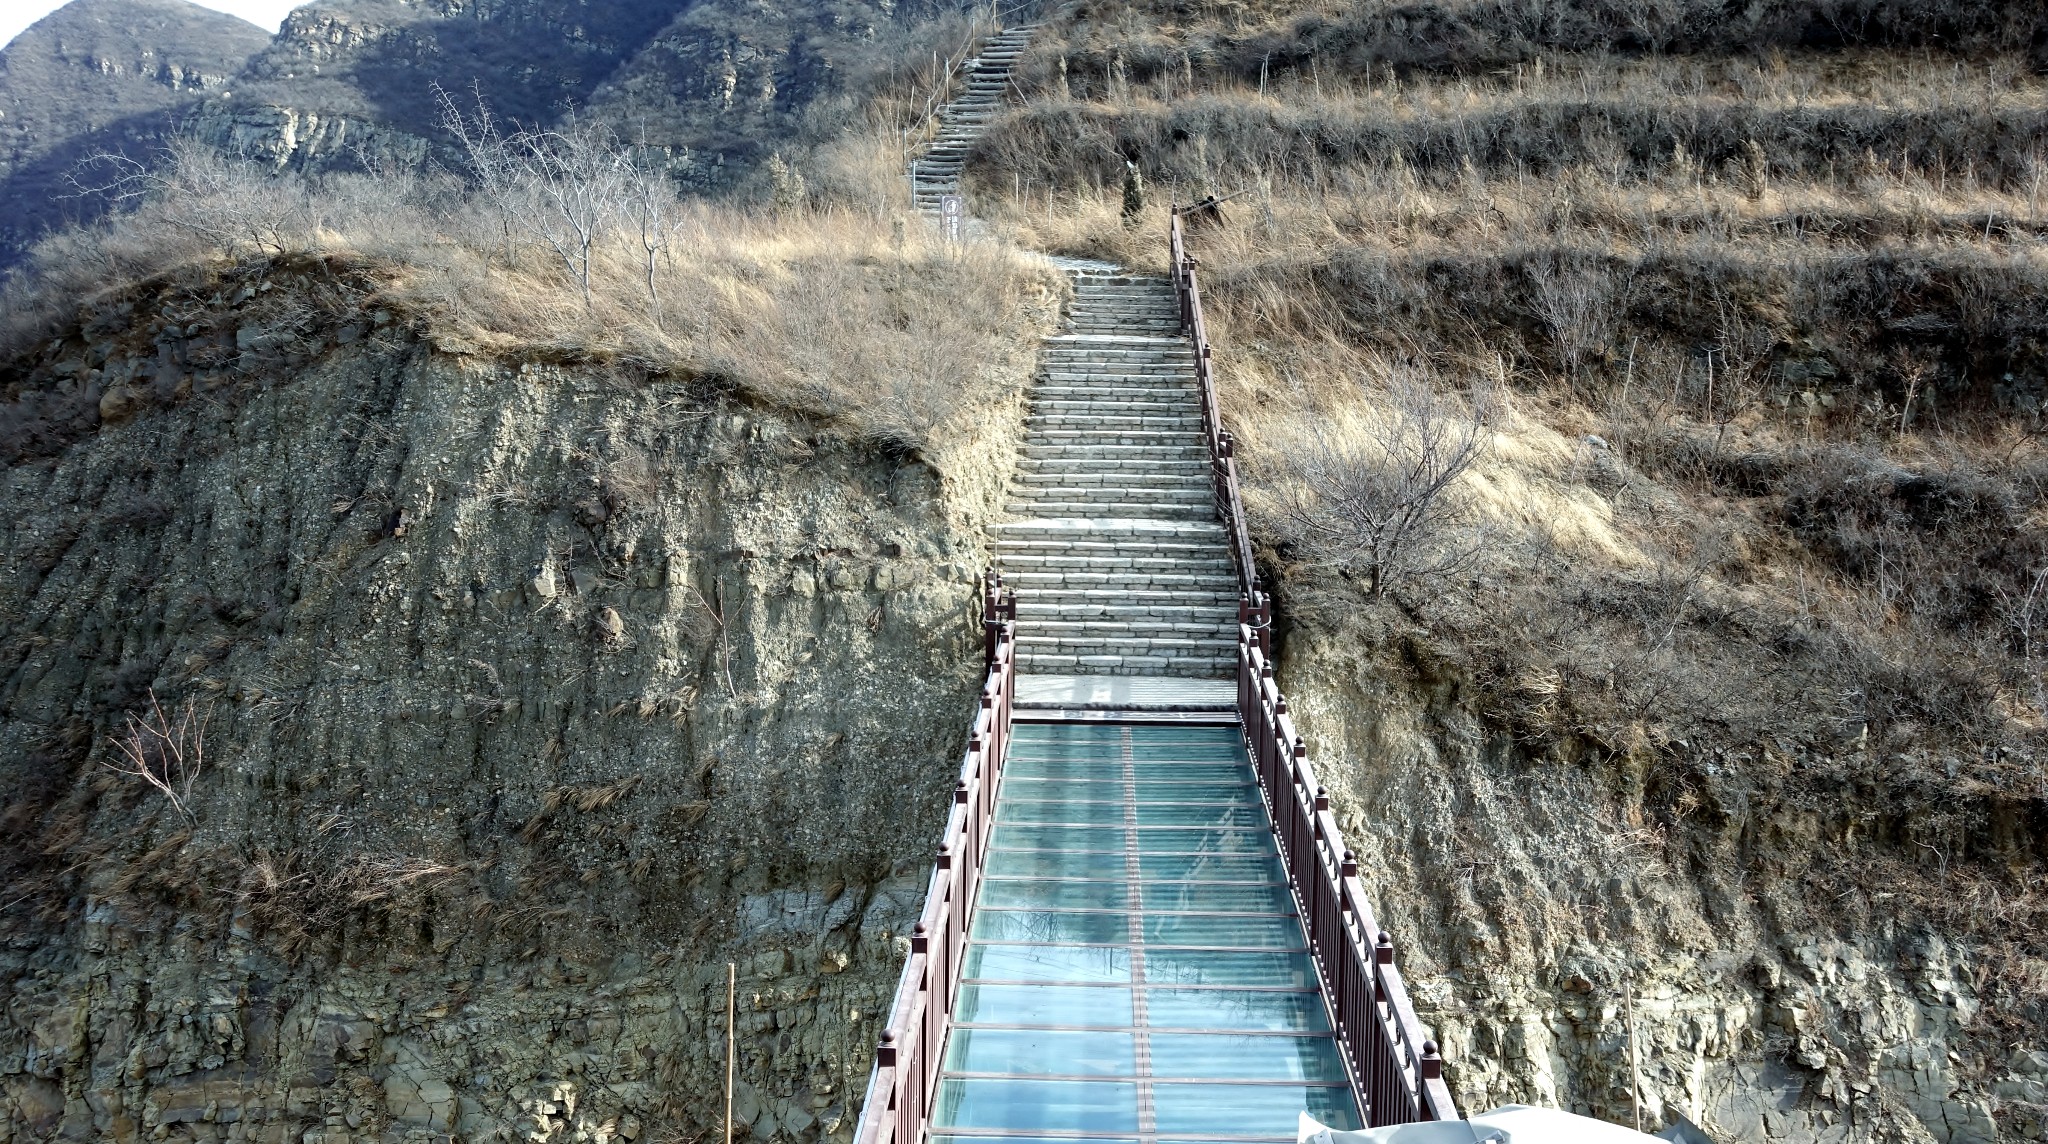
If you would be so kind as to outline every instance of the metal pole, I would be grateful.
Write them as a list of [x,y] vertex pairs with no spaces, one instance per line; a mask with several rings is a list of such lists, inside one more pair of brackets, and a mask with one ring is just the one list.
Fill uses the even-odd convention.
[[733,1126],[735,1045],[736,985],[736,963],[728,963],[727,1060],[725,1094],[725,1113],[724,1144],[731,1144]]
[[1633,1016],[1632,989],[1632,980],[1625,982],[1625,1012],[1631,1076],[1632,1103],[1635,1129],[1639,1134],[1642,1130],[1642,1114],[1640,1098],[1640,1081],[1635,1024]]

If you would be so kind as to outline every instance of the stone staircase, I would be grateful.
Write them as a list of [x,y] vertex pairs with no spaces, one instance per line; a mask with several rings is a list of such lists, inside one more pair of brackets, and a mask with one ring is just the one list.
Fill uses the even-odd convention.
[[1025,673],[1223,677],[1234,671],[1238,589],[1214,502],[1208,447],[1202,435],[1191,345],[1181,334],[1172,284],[1096,264],[1067,264],[1076,293],[1062,333],[1045,341],[1031,401],[1024,452],[1006,509],[1015,519],[994,526],[998,566],[1017,593],[1019,666]]
[[943,195],[960,193],[960,176],[973,144],[983,130],[999,114],[1013,65],[1031,36],[1031,26],[1006,29],[985,41],[977,57],[970,61],[965,70],[965,89],[939,112],[940,130],[931,145],[910,165],[915,203],[920,212],[937,215]]
[[[1011,519],[993,527],[997,565],[1018,595],[1018,667],[1032,676],[1141,675],[1222,678],[1235,674],[1238,588],[1215,505],[1190,343],[1181,330],[1178,304],[1170,281],[1129,275],[1109,264],[1057,260],[1073,281],[1074,298],[1061,333],[1045,341],[1031,401],[1026,444],[1006,507]],[[925,214],[937,215],[943,195],[960,193],[960,174],[978,136],[1000,113],[1011,69],[1031,35],[1029,26],[993,35],[967,67],[965,89],[941,111],[938,138],[911,166],[916,205]]]

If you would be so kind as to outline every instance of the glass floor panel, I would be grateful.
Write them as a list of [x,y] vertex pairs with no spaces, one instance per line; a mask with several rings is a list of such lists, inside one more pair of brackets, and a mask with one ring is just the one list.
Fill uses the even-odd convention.
[[1130,1144],[1157,1136],[1292,1139],[1302,1110],[1336,1126],[1358,1127],[1357,1111],[1259,792],[1234,727],[1023,724],[1013,740],[977,899],[932,1128],[939,1144]]
[[1145,954],[1145,975],[1148,982],[1192,986],[1257,986],[1313,990],[1319,983],[1313,963],[1306,951],[1288,952],[1146,949]]
[[998,804],[996,818],[998,824],[1045,823],[1084,824],[1123,824],[1127,808],[1120,802],[1081,801],[1077,799],[1057,801],[1027,801],[1004,798]]
[[1285,872],[1277,854],[1142,854],[1140,858],[1140,877],[1149,880],[1203,880],[1249,882],[1285,882]]
[[1294,903],[1287,886],[1202,882],[1154,882],[1142,884],[1142,907],[1148,911],[1201,911],[1282,914],[1294,912]]
[[1296,993],[1243,989],[1200,990],[1155,988],[1146,990],[1146,1009],[1149,1026],[1167,1028],[1302,1033],[1330,1032],[1328,1016],[1320,994],[1309,992]]
[[1144,942],[1148,944],[1213,948],[1278,949],[1306,948],[1306,938],[1299,921],[1293,916],[1166,914],[1145,916],[1141,919]]
[[[948,1041],[945,1069],[952,1072],[1026,1075],[1132,1077],[1136,1074],[1135,1036],[1127,1032],[963,1028],[954,1030]],[[1288,1045],[1283,1043],[1266,1050],[1260,1059],[1270,1069],[1288,1053]],[[1198,1068],[1206,1061],[1199,1050],[1181,1052],[1187,1063]],[[1211,1070],[1171,1075],[1208,1076],[1254,1076]],[[1219,1042],[1270,1040],[1290,1043],[1293,1038],[1210,1038]],[[1274,1079],[1315,1079],[1309,1077],[1283,1076]]]
[[1210,804],[1190,803],[1140,803],[1136,809],[1137,824],[1141,826],[1192,826],[1249,828],[1263,826],[1267,820],[1263,807],[1252,803],[1239,804],[1231,803]]
[[1127,882],[1064,882],[1040,880],[988,879],[981,884],[980,903],[983,907],[1038,907],[1062,909],[1093,909],[1126,910],[1130,903],[1130,891]]
[[992,830],[992,849],[1089,850],[1120,853],[1124,849],[1126,838],[1123,827],[999,825]]
[[1199,1079],[1253,1079],[1348,1084],[1343,1061],[1333,1038],[1317,1037],[1157,1033],[1149,1035],[1151,1075],[1162,1078]]
[[1127,1028],[1133,1024],[1133,999],[1129,989],[1094,986],[1064,985],[975,985],[962,985],[956,1012],[957,1022],[1029,1026]]
[[1294,1129],[1303,1110],[1332,1128],[1351,1130],[1363,1128],[1349,1087],[1329,1087],[1294,1084],[1240,1085],[1192,1083],[1157,1083],[1152,1090],[1158,1132],[1202,1132],[1271,1134]]
[[949,1078],[942,1080],[931,1123],[938,1128],[988,1128],[1085,1132],[1135,1132],[1138,1126],[1137,1085],[1126,1082],[1059,1081],[1003,1078]]
[[982,941],[1084,945],[1125,944],[1131,940],[1130,916],[1125,914],[1040,911],[1015,911],[977,908],[970,929],[971,938]]
[[[1122,948],[1078,946],[1037,946],[976,943],[969,946],[963,965],[963,978],[1005,981],[1058,983],[1128,983],[1131,978],[1130,951]],[[1176,978],[1177,983],[1201,984],[1210,982],[1188,981]]]
[[990,850],[984,864],[984,877],[1078,879],[1122,878],[1127,876],[1127,866],[1121,855],[1082,851],[1016,850]]
[[1277,854],[1277,847],[1267,830],[1218,830],[1175,828],[1156,828],[1142,831],[1139,837],[1139,848],[1142,853],[1230,853]]

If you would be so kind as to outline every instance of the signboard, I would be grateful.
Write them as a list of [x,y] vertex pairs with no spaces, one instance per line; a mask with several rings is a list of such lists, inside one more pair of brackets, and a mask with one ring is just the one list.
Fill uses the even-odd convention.
[[959,194],[948,194],[941,197],[940,206],[946,236],[949,241],[958,242],[960,238],[961,224],[964,214],[964,199]]

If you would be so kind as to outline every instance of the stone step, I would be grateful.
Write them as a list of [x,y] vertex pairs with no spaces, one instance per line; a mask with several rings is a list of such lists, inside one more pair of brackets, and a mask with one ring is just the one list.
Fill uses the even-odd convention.
[[1031,408],[1051,410],[1087,408],[1106,412],[1121,410],[1133,412],[1192,413],[1200,415],[1199,399],[1193,385],[1185,388],[1165,391],[1123,393],[1109,392],[1113,387],[1093,387],[1059,386],[1059,393],[1045,393],[1051,386],[1036,387],[1031,394]]
[[1062,443],[1032,445],[1028,443],[1023,448],[1022,457],[1031,461],[1051,462],[1081,459],[1091,460],[1208,462],[1208,450],[1205,444],[1199,443],[1177,446],[1156,445],[1111,447]]
[[1191,378],[1167,384],[1142,385],[1092,384],[1067,384],[1063,382],[1042,381],[1031,391],[1037,398],[1050,401],[1106,400],[1111,401],[1128,400],[1142,403],[1199,402],[1198,389]]
[[1163,561],[1185,570],[1226,572],[1230,567],[1229,553],[1221,534],[1215,537],[1158,540],[1132,537],[1092,540],[1077,540],[1038,536],[1014,536],[997,540],[997,548],[1007,556],[1021,558],[1061,558],[1076,568],[1138,567],[1141,563],[1164,568]]
[[1098,519],[1147,519],[1165,521],[1201,521],[1218,519],[1212,506],[1151,502],[1123,502],[1077,499],[1064,501],[1012,501],[1005,504],[1005,511],[1013,516],[1031,518],[1061,518],[1086,516]]
[[1064,412],[1047,410],[1032,412],[1027,419],[1027,432],[1034,435],[1076,430],[1136,430],[1180,433],[1199,431],[1201,423],[1197,412],[1176,411],[1155,413]]
[[1078,484],[1097,483],[1176,484],[1207,489],[1213,486],[1209,464],[1200,460],[1177,461],[1147,461],[1099,460],[1091,458],[1063,458],[1049,461],[1033,459],[1020,463],[1017,470],[1019,480],[1027,482],[1053,481]]
[[1213,501],[1213,485],[1201,474],[1192,474],[1167,476],[1147,480],[1138,474],[1127,472],[1092,473],[1065,471],[1020,473],[1012,489],[1017,499],[1045,499],[1045,494],[1060,493],[1051,499],[1070,499],[1066,494],[1090,493],[1117,496],[1123,499],[1136,499],[1147,496],[1171,494],[1170,500]]
[[1106,590],[1182,590],[1220,593],[1237,591],[1235,577],[1215,576],[1198,576],[1183,573],[1126,571],[1119,573],[1060,573],[1021,570],[1004,574],[1005,582],[1019,592],[1089,589]]
[[1099,626],[1101,639],[1110,636],[1110,625],[1132,625],[1132,630],[1157,635],[1190,635],[1235,640],[1238,625],[1236,605],[1209,604],[1204,606],[1163,604],[1119,606],[1104,604],[1038,602],[1018,596],[1018,619],[1031,621],[1031,630],[1045,634],[1090,634],[1087,629]]
[[1158,447],[1180,445],[1193,441],[1202,445],[1198,430],[1191,428],[1153,429],[1137,427],[1118,427],[1098,429],[1060,427],[1041,430],[1029,429],[1024,442],[1028,445],[1129,445]]
[[1226,659],[1210,657],[1099,656],[1081,657],[1063,654],[1025,653],[1020,647],[1017,658],[1018,669],[1027,673],[1129,676],[1158,676],[1195,679],[1232,679],[1237,671],[1235,656]]
[[1145,589],[1062,589],[1041,587],[1032,590],[1028,597],[1033,607],[1186,608],[1216,609],[1226,607],[1235,615],[1237,596],[1232,593],[1197,590]]
[[1031,629],[1020,626],[1016,642],[1020,651],[1057,652],[1086,655],[1100,648],[1125,655],[1146,653],[1219,657],[1236,655],[1236,639],[1217,636],[1205,637],[1191,634],[1154,635],[1133,633],[1122,638],[1111,632],[1107,638],[1091,638],[1080,632],[1036,633]]

